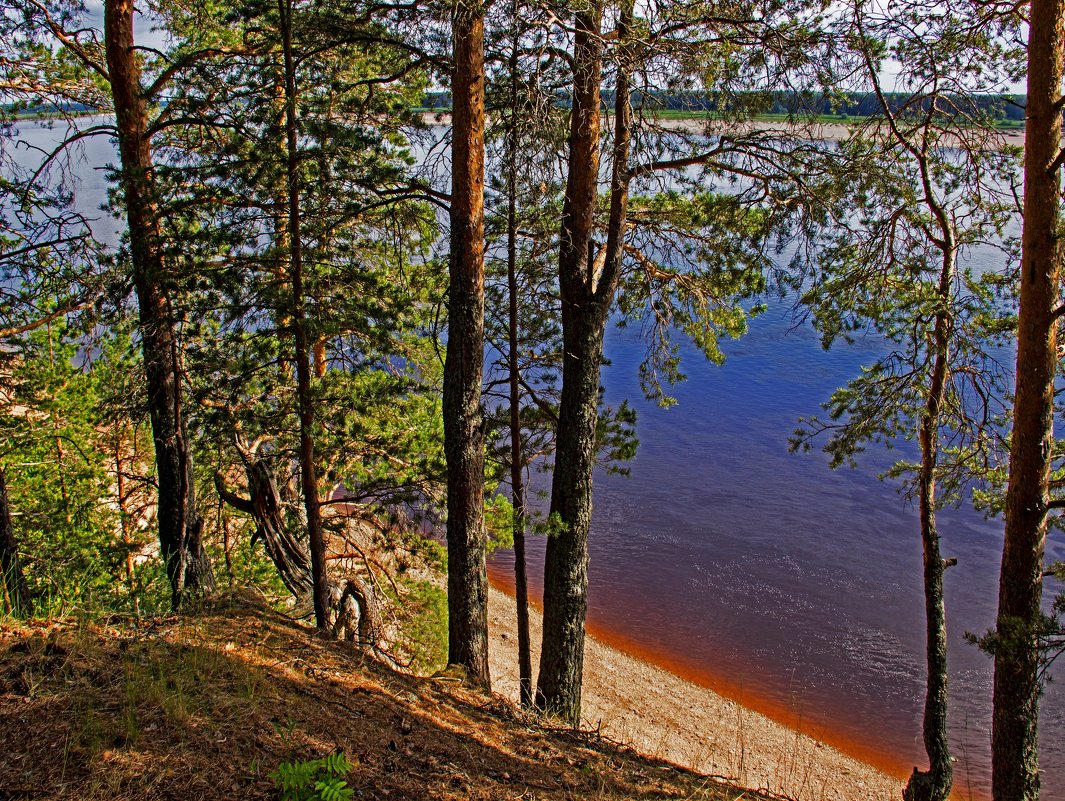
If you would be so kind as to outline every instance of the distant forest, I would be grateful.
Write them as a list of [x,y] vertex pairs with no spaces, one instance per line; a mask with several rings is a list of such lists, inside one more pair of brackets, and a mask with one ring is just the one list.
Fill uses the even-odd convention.
[[[841,118],[874,116],[880,113],[880,102],[874,94],[853,92],[841,94],[816,96],[790,91],[740,93],[726,98],[697,91],[675,92],[633,93],[633,108],[651,112],[692,113],[734,113],[741,108],[753,116],[767,115],[778,116],[798,115],[837,116]],[[971,109],[984,117],[1007,122],[1023,123],[1025,118],[1025,95],[984,94],[944,98],[952,100],[958,110]],[[426,92],[418,109],[430,111],[450,111],[452,107],[451,93],[446,91]],[[27,107],[7,106],[7,110],[30,115],[56,111],[53,105],[40,104]],[[913,98],[911,94],[887,93],[885,97],[890,107],[896,111]],[[64,110],[76,113],[92,113],[94,109],[83,104],[71,104]],[[613,108],[616,99],[611,91],[605,89],[601,94],[604,106]],[[557,101],[559,108],[571,108],[569,95],[560,95]]]
[[[874,116],[880,113],[880,102],[874,93],[860,92],[814,95],[790,91],[748,92],[724,97],[697,91],[644,93],[636,91],[632,95],[634,108],[652,111],[700,113],[734,111],[741,107],[753,115],[802,115],[837,116],[841,118]],[[941,96],[940,101],[951,99],[960,110],[970,108],[986,116],[1008,122],[1024,123],[1026,99],[1023,94],[984,94],[961,97]],[[430,111],[446,111],[452,108],[451,92],[440,91],[425,93],[421,107]],[[905,93],[885,93],[884,97],[891,108],[896,111],[914,97]],[[602,93],[602,104],[612,108],[616,99],[611,91],[605,89]],[[570,108],[569,95],[558,98],[559,107]]]

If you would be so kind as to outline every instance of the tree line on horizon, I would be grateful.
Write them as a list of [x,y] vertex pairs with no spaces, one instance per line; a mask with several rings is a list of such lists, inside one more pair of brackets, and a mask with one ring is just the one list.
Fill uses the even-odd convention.
[[[799,115],[800,120],[812,114],[825,117],[834,116],[842,118],[874,116],[880,113],[879,100],[869,92],[823,92],[817,95],[806,95],[792,91],[768,91],[746,93],[761,96],[762,114],[777,116]],[[633,107],[652,112],[688,112],[699,113],[728,111],[717,106],[721,99],[711,93],[696,91],[665,91],[646,89],[633,91],[630,96]],[[955,102],[972,106],[972,113],[1004,123],[1023,123],[1025,116],[1025,96],[1007,93],[981,93],[977,94],[959,94],[952,98]],[[453,96],[449,90],[427,91],[415,105],[416,109],[440,113],[451,112]],[[29,105],[24,101],[7,103],[8,114],[27,116],[46,114],[57,110],[54,104],[45,103]],[[884,95],[893,112],[906,107],[912,96],[905,92],[885,92]],[[75,102],[58,107],[64,113],[95,113],[108,111]],[[571,100],[567,90],[560,90],[556,102],[568,108]],[[610,87],[602,91],[603,102],[608,107],[613,107],[614,97]]]
[[[1063,2],[842,4],[781,0],[742,4],[688,0],[415,4],[294,0],[104,2],[101,28],[72,0],[0,0],[0,121],[0,400],[0,572],[8,615],[59,614],[72,608],[181,609],[228,582],[272,582],[312,609],[316,627],[334,633],[353,603],[365,619],[373,605],[369,583],[331,570],[328,543],[352,519],[414,518],[446,526],[448,662],[488,689],[486,551],[496,543],[515,548],[521,704],[579,726],[594,469],[622,470],[637,448],[632,408],[605,406],[599,378],[608,323],[638,325],[647,342],[639,379],[647,396],[666,406],[681,372],[680,338],[720,363],[720,339],[740,336],[764,297],[788,295],[829,346],[870,330],[890,347],[825,402],[825,416],[799,420],[792,448],[826,450],[833,466],[854,463],[871,444],[915,439],[918,455],[888,472],[918,505],[927,629],[926,770],[914,769],[905,798],[944,801],[953,785],[948,716],[944,557],[935,512],[970,499],[1005,521],[996,629],[973,639],[994,658],[993,793],[996,801],[1038,798],[1037,709],[1046,668],[1063,646],[1060,599],[1049,615],[1043,605],[1046,531],[1065,504],[1065,472],[1053,428],[1057,407],[1062,126]],[[543,643],[535,682],[530,655],[525,540],[546,533]],[[860,117],[838,143],[741,124],[773,112],[812,122],[830,110]],[[77,174],[88,167],[107,171],[106,215],[77,202]],[[453,117],[443,136],[414,112],[444,85]],[[672,106],[713,116],[713,133],[667,125],[655,109]],[[528,504],[528,473],[551,469],[549,509],[539,518]],[[26,137],[17,110],[46,110],[54,144]],[[99,136],[116,143],[114,163],[86,165],[85,142]],[[978,246],[1001,252],[1000,268],[976,271],[965,257]],[[1024,117],[1024,153],[1002,140],[1000,122]],[[268,560],[249,559],[234,543],[262,541]],[[1024,110],[1003,88],[1027,81]],[[138,43],[144,24],[156,29],[149,48]]]
[[[792,91],[770,91],[745,93],[757,97],[764,115],[783,116],[797,115],[800,121],[812,115],[826,117],[833,116],[842,118],[876,116],[881,113],[880,101],[870,92],[845,91],[821,92],[817,94]],[[664,91],[653,89],[637,89],[630,94],[632,106],[650,112],[729,112],[719,105],[722,99],[715,94],[701,91]],[[971,113],[987,120],[997,120],[1001,123],[1023,123],[1025,116],[1025,95],[1002,93],[959,93],[952,98],[955,102],[972,107]],[[433,91],[425,94],[417,107],[432,112],[449,112],[452,107],[452,97],[449,91]],[[910,105],[912,97],[908,92],[884,91],[884,97],[893,112]],[[602,93],[604,104],[611,108],[614,101],[613,90],[605,87]],[[569,91],[563,90],[558,96],[558,102],[566,108],[570,103]]]

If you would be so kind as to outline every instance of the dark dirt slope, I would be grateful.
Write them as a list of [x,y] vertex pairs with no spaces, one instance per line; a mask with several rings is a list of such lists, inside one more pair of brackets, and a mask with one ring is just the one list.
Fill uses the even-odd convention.
[[471,692],[453,680],[416,678],[397,673],[355,652],[352,646],[318,639],[306,628],[274,612],[254,596],[239,595],[214,603],[196,615],[143,622],[113,621],[110,626],[50,624],[0,628],[0,799],[182,799],[269,799],[277,796],[269,775],[281,762],[314,758],[340,750],[356,765],[347,778],[358,799],[756,799],[764,796],[716,784],[713,780],[619,749],[593,735],[541,729],[498,698]]

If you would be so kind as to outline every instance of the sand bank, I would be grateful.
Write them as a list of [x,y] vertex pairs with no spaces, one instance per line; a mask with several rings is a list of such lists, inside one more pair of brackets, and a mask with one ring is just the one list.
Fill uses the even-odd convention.
[[[844,123],[817,122],[805,123],[793,123],[785,121],[763,120],[755,120],[740,124],[730,123],[719,132],[727,132],[734,135],[751,132],[761,132],[778,133],[782,136],[788,135],[811,141],[842,141],[850,135],[851,127]],[[664,120],[659,124],[664,128],[688,134],[712,134],[716,133],[713,123],[703,119],[691,118],[685,119]],[[1002,144],[1020,147],[1024,146],[1024,128],[1002,130],[998,133]],[[422,113],[424,124],[450,126],[451,118],[450,113]]]
[[[585,655],[583,701],[584,725],[646,753],[710,774],[725,777],[745,787],[767,790],[800,801],[897,801],[903,782],[808,735],[786,727],[723,696],[628,655],[589,636]],[[493,588],[489,600],[490,630],[490,659],[495,691],[517,701],[516,630],[512,598]],[[537,664],[541,621],[534,611],[532,620],[533,664]]]

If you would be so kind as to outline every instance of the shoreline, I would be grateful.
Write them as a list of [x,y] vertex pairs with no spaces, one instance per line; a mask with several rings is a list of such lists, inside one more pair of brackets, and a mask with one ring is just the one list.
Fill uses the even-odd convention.
[[[842,141],[849,136],[854,126],[839,122],[816,121],[798,122],[753,119],[739,124],[719,125],[719,131],[715,131],[715,121],[697,117],[687,118],[663,119],[656,123],[664,129],[690,135],[709,135],[726,130],[731,133],[744,133],[761,132],[795,136],[810,141]],[[995,131],[1002,144],[1023,147],[1025,134],[1024,128],[1002,128]],[[447,112],[419,112],[423,123],[429,126],[451,126],[451,114]]]
[[[803,730],[802,721],[790,726],[753,707],[758,705],[739,701],[649,661],[645,655],[633,655],[605,642],[601,632],[588,632],[585,653],[582,725],[644,753],[688,767],[704,774],[725,778],[747,788],[769,791],[799,801],[890,801],[900,798],[904,780]],[[493,583],[489,593],[490,657],[494,691],[517,703],[518,686],[513,598]],[[529,610],[534,666],[538,659],[541,619],[535,608]]]

